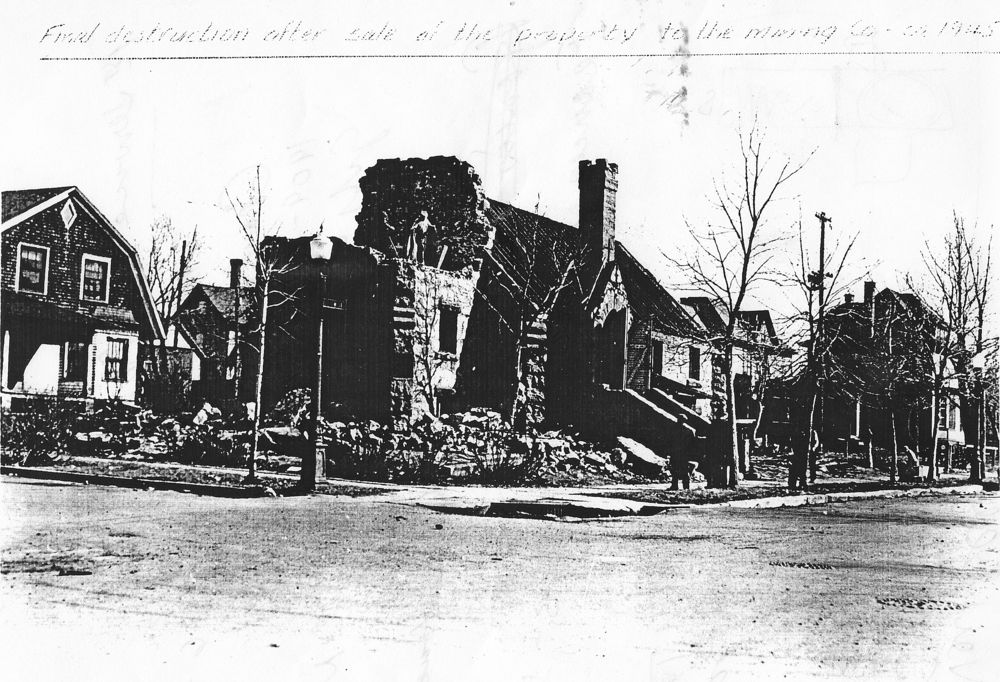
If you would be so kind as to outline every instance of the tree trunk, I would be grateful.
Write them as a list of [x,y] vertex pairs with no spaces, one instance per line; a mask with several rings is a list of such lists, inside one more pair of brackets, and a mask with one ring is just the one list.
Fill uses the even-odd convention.
[[510,407],[507,415],[507,420],[513,430],[519,430],[520,422],[524,421],[523,417],[526,409],[527,397],[526,374],[522,366],[523,352],[520,341],[515,348],[514,357],[515,376],[514,381],[515,390],[510,403]]
[[[811,428],[809,434],[808,463],[809,483],[815,483],[818,469],[818,454],[820,446],[818,431],[823,426],[820,422],[823,418],[822,409],[818,410],[814,407],[814,412],[818,411],[819,414],[811,419]],[[817,395],[817,402],[821,404],[821,398]],[[814,433],[816,436],[816,441],[814,445],[813,439]]]
[[938,440],[939,423],[938,418],[938,411],[939,391],[935,382],[935,387],[931,402],[931,413],[930,418],[931,430],[930,439],[931,448],[928,459],[928,471],[926,479],[929,483],[937,480],[937,462]]
[[875,468],[874,453],[874,435],[869,425],[867,432],[867,466],[870,470]]
[[793,433],[793,455],[789,470],[789,489],[808,490],[808,455],[811,439],[816,403],[816,396],[814,392],[807,412],[799,407],[797,420],[800,426],[804,425],[806,429],[800,429]]
[[257,375],[255,385],[255,405],[248,465],[247,482],[257,482],[256,465],[256,457],[259,446],[259,435],[261,423],[262,407],[262,393],[264,377],[264,369],[267,319],[268,315],[269,281],[264,281],[259,324],[260,326]]
[[754,424],[745,454],[745,467],[742,469],[743,473],[751,477],[756,478],[756,473],[754,469],[754,460],[756,456],[756,444],[759,437],[759,431],[763,420],[764,412],[764,402],[763,391],[758,392],[758,409]]
[[890,428],[892,440],[891,446],[890,477],[890,484],[896,485],[898,478],[898,445],[895,409],[890,409]]
[[[985,476],[984,437],[982,400],[977,398],[974,402],[975,411],[970,426],[973,430],[973,438],[974,453],[969,465],[970,474],[969,479],[971,483],[981,483]],[[969,434],[966,429],[966,442],[969,442]],[[979,390],[976,392],[981,396],[983,391]],[[977,387],[981,386],[981,379]],[[964,419],[965,413],[962,413]]]
[[727,409],[727,433],[728,439],[724,461],[725,473],[725,479],[728,486],[734,488],[738,486],[739,474],[739,436],[738,432],[733,374],[733,346],[730,342],[726,348],[726,387]]

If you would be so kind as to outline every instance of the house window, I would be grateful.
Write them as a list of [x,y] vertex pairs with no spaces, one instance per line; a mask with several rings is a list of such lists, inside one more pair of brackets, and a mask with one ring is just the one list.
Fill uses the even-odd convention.
[[47,247],[25,244],[21,244],[19,250],[18,270],[17,279],[19,291],[45,294],[47,286],[47,271],[49,251]]
[[953,430],[957,429],[958,406],[953,401],[949,400],[947,405],[948,409],[948,413],[947,426],[948,430]]
[[64,352],[63,379],[67,381],[84,381],[86,372],[88,344],[81,342],[66,342]]
[[96,256],[84,255],[82,263],[81,299],[86,301],[103,302],[108,302],[108,290],[110,270],[110,259]]
[[439,335],[439,352],[454,354],[457,353],[458,308],[449,306],[442,306],[440,310]]
[[128,339],[117,339],[108,337],[108,342],[105,369],[105,381],[114,382],[127,382]]
[[653,340],[652,345],[652,371],[654,376],[661,376],[663,373],[663,363],[664,345],[662,340]]
[[690,379],[700,381],[701,373],[701,349],[694,346],[689,346],[689,359],[688,376]]

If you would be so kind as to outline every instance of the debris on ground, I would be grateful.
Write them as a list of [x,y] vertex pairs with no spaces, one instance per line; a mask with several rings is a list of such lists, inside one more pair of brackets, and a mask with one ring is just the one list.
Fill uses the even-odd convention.
[[668,468],[668,461],[654,453],[651,449],[635,440],[630,438],[620,436],[616,440],[626,454],[626,463],[633,467],[637,472],[652,478],[660,478]]

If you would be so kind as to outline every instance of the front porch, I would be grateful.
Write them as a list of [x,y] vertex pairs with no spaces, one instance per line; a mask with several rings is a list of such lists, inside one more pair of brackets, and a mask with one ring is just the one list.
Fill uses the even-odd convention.
[[2,365],[0,369],[0,395],[4,406],[8,407],[18,399],[45,396],[85,401],[102,400],[121,400],[130,402],[135,400],[138,341],[137,325],[115,320],[107,320],[59,306],[51,302],[14,294],[5,296],[2,324]]

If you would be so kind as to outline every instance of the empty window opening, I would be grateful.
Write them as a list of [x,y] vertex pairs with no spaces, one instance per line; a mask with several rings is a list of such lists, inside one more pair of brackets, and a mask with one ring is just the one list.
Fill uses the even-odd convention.
[[457,354],[458,309],[451,306],[442,306],[440,310],[439,333],[439,352],[448,353]]

